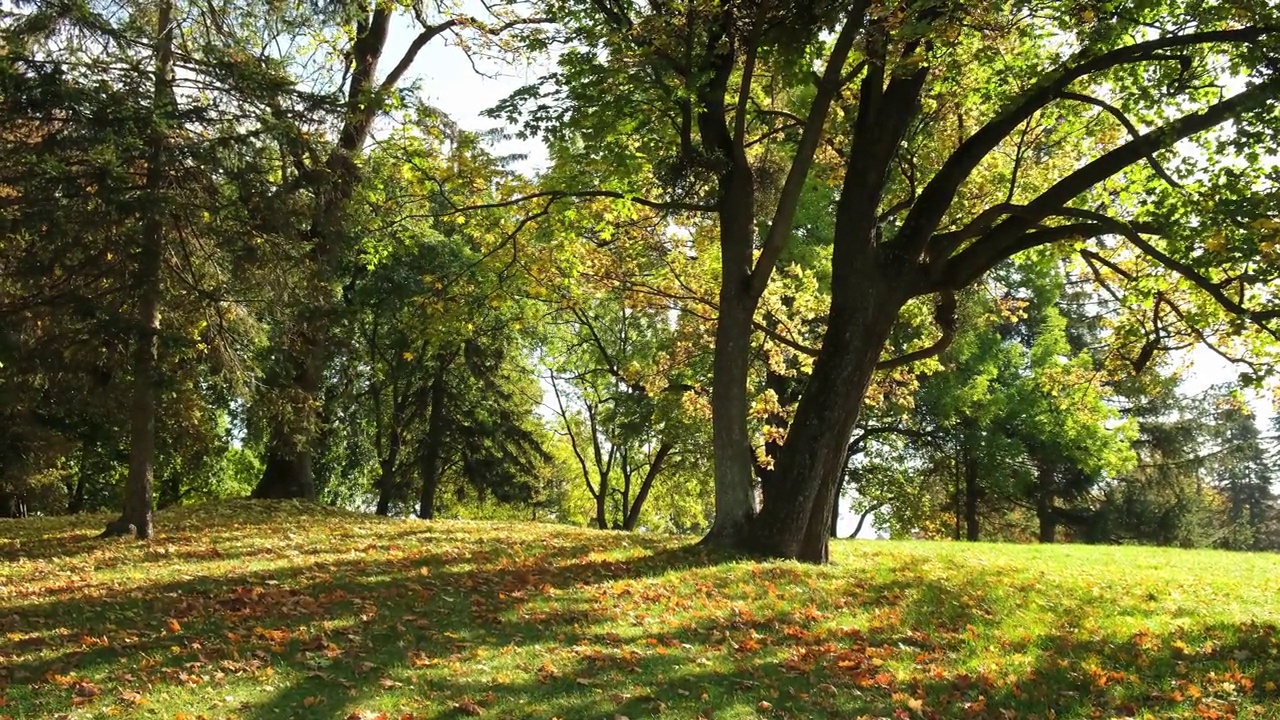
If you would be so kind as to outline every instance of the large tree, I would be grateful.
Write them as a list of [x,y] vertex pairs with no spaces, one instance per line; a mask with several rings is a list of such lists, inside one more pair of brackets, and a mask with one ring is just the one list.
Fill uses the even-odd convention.
[[[685,213],[683,223],[714,222],[719,232],[720,273],[713,387],[717,514],[712,539],[779,556],[825,561],[831,510],[847,444],[899,313],[914,297],[936,296],[942,346],[951,334],[953,296],[1008,257],[1046,244],[1089,243],[1115,251],[1116,240],[1197,288],[1256,329],[1273,317],[1247,289],[1241,301],[1226,286],[1270,281],[1266,273],[1231,274],[1259,251],[1248,226],[1275,211],[1258,178],[1225,162],[1274,143],[1278,18],[1265,3],[1150,2],[1139,5],[903,2],[803,3],[714,0],[681,4],[588,0],[548,4],[567,29],[569,44],[551,84],[518,92],[508,109],[527,108],[532,129],[546,131],[557,157],[574,163],[576,178],[652,207]],[[832,188],[831,302],[823,334],[771,474],[761,485],[762,506],[756,510],[748,435],[749,351],[757,308],[793,236],[797,207],[811,182]],[[1205,246],[1236,252],[1227,265],[1207,262]]]
[[[341,78],[326,87],[333,101],[318,140],[308,136],[313,124],[280,117],[286,128],[284,146],[289,169],[273,196],[305,207],[305,218],[290,237],[300,249],[298,274],[288,313],[277,324],[272,363],[266,378],[276,408],[269,432],[264,473],[253,494],[261,498],[316,497],[313,464],[325,367],[329,359],[330,335],[343,306],[342,296],[358,278],[357,253],[360,234],[350,221],[351,205],[361,181],[363,157],[377,120],[401,100],[412,68],[424,46],[453,34],[461,48],[469,48],[533,20],[518,17],[510,3],[485,6],[491,15],[482,21],[454,11],[447,3],[419,2],[406,5],[382,0],[363,0],[330,7],[331,12],[317,14],[312,29],[340,59],[339,65],[326,68],[325,79]],[[415,33],[405,48],[391,51],[391,28],[398,22],[412,26]],[[293,80],[302,88],[314,78],[304,77]]]

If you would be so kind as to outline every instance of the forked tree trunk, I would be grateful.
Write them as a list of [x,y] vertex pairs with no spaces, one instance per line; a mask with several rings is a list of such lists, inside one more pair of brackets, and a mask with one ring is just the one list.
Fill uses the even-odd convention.
[[827,561],[830,520],[840,475],[846,463],[848,443],[885,343],[907,294],[900,289],[882,283],[873,261],[855,264],[856,278],[845,278],[844,292],[835,295],[824,343],[797,409],[777,465],[776,480],[765,488],[764,507],[752,527],[751,547],[767,555],[820,563]]
[[157,41],[154,73],[152,125],[147,162],[146,183],[148,202],[139,251],[136,282],[139,289],[137,327],[133,351],[133,375],[130,414],[130,443],[128,472],[124,490],[123,509],[120,519],[108,524],[102,535],[125,535],[132,531],[138,539],[149,539],[153,533],[153,498],[159,331],[163,257],[165,249],[163,187],[165,180],[166,124],[172,115],[173,96],[170,81],[173,63],[173,39],[172,6],[170,0],[160,0],[157,10]]

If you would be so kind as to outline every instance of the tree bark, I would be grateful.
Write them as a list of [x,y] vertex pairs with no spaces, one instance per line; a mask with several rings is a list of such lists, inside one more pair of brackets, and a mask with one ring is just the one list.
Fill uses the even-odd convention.
[[124,489],[123,510],[119,519],[107,526],[104,535],[127,535],[130,528],[139,540],[151,539],[153,532],[153,495],[158,373],[158,341],[162,287],[162,270],[165,247],[165,214],[163,196],[166,168],[167,123],[172,114],[173,97],[170,78],[172,72],[174,31],[171,0],[160,0],[157,9],[157,35],[154,74],[152,127],[149,142],[146,178],[148,202],[138,257],[136,285],[139,289],[136,339],[134,339],[132,393],[130,412],[130,444],[128,473]]
[[1055,470],[1051,464],[1038,461],[1036,497],[1037,503],[1036,508],[1039,525],[1039,543],[1052,543],[1056,542],[1057,517],[1054,507]]
[[607,475],[600,478],[599,488],[600,492],[595,495],[595,522],[599,530],[608,530],[609,526],[607,516],[607,496],[606,492],[609,486],[609,480]]
[[830,519],[830,537],[833,539],[838,539],[838,524],[840,516],[840,502],[850,472],[846,463],[846,467],[842,469],[835,488],[835,501],[833,504]]
[[747,392],[752,324],[757,303],[749,290],[754,230],[752,194],[754,190],[749,170],[731,171],[723,184],[720,212],[721,282],[713,361],[712,408],[715,502],[715,520],[704,542],[735,547],[742,542],[749,522],[756,514],[756,504],[748,423],[748,401]]
[[964,512],[966,536],[966,540],[970,542],[977,542],[980,538],[980,528],[979,507],[982,493],[979,477],[979,470],[977,459],[966,445],[964,452],[964,475],[965,495]]
[[[284,406],[280,415],[272,425],[267,447],[263,473],[251,497],[265,499],[296,498],[314,500],[316,496],[311,441],[321,420],[317,401],[321,387],[323,359],[317,342],[311,339],[313,333],[295,329],[292,342],[286,343],[297,350],[286,352],[285,367],[279,374],[289,379],[268,384],[282,390]],[[307,325],[319,325],[314,318]]]
[[398,463],[402,442],[399,413],[398,409],[393,411],[392,426],[389,431],[388,446],[387,454],[379,461],[379,476],[378,483],[379,497],[376,509],[376,514],[382,516],[388,516],[395,487],[395,473]]
[[666,460],[673,448],[673,443],[664,440],[657,450],[636,493],[635,499],[631,503],[621,528],[626,531],[633,531],[637,525],[645,502],[656,479],[663,468]]
[[751,548],[763,554],[820,563],[827,561],[830,521],[838,480],[846,462],[848,442],[860,413],[863,399],[890,331],[907,296],[903,289],[883,283],[884,274],[873,257],[864,257],[847,270],[857,274],[839,278],[844,284],[838,288],[833,281],[833,303],[823,347],[798,405],[775,473],[776,481],[765,487],[764,506],[752,527]]
[[435,515],[435,500],[440,479],[445,429],[446,372],[451,360],[444,352],[436,355],[436,366],[431,385],[431,407],[426,435],[424,439],[425,448],[420,457],[420,472],[422,483],[419,500],[418,516],[422,519],[433,519]]

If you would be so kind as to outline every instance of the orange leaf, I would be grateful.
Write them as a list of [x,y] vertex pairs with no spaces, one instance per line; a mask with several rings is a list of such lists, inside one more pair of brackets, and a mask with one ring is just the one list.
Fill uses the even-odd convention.
[[94,697],[100,694],[100,690],[94,685],[87,681],[81,681],[76,683],[73,690],[75,695],[82,697]]
[[166,625],[168,632],[175,634],[181,632],[182,629],[180,624],[176,620],[172,619],[168,619]]

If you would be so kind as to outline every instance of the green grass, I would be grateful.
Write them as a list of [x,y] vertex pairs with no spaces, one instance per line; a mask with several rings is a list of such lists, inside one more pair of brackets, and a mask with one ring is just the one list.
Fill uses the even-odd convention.
[[744,561],[692,547],[689,538],[649,537],[541,525],[386,520],[304,505],[244,501],[192,507],[159,514],[159,538],[149,544],[91,539],[106,517],[0,522],[0,717],[33,718],[387,718],[712,718],[1280,718],[1280,557],[1136,548],[875,542],[837,542],[832,567]]

